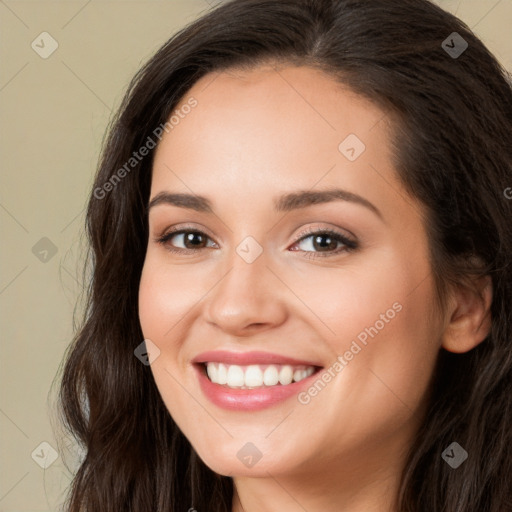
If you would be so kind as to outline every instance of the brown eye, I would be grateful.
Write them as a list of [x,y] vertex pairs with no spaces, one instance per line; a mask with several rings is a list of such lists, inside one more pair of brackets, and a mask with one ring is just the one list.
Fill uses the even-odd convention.
[[207,247],[207,243],[210,238],[203,232],[195,230],[176,230],[168,233],[157,239],[157,242],[163,245],[172,252],[182,252],[199,250]]
[[348,252],[357,248],[357,243],[340,233],[330,230],[311,231],[305,236],[303,236],[293,245],[298,247],[298,249],[292,249],[308,253],[307,257],[311,258],[320,257],[326,257],[336,255],[342,252]]
[[330,235],[324,234],[316,235],[312,236],[312,247],[320,251],[325,251],[330,249],[335,250],[339,242],[339,241]]
[[183,235],[183,243],[186,248],[193,249],[203,247],[206,239],[200,232],[185,232],[183,233],[179,233]]

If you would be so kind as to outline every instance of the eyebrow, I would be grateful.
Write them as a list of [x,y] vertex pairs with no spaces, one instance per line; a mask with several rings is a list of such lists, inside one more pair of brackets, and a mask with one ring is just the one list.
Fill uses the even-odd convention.
[[[342,189],[328,189],[319,191],[301,190],[292,192],[273,199],[274,207],[277,212],[289,212],[293,210],[304,208],[317,204],[322,204],[337,201],[345,201],[355,203],[363,206],[370,210],[383,220],[382,215],[378,208],[366,199],[359,195]],[[193,194],[173,193],[162,191],[155,196],[149,203],[147,209],[149,210],[154,207],[161,204],[168,204],[201,212],[214,214],[211,201],[205,197]]]

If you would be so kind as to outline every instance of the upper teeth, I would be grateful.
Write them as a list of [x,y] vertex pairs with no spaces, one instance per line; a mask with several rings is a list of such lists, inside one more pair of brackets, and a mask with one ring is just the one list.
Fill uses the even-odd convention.
[[214,383],[224,385],[234,388],[251,388],[264,386],[271,386],[279,384],[288,385],[293,381],[297,382],[313,374],[316,369],[312,366],[270,365],[251,365],[247,366],[231,365],[214,362],[207,362],[206,366],[208,377]]

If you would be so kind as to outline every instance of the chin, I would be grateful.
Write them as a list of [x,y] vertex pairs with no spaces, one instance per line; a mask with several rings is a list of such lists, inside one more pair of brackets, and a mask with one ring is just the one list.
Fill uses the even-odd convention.
[[259,443],[252,443],[248,441],[233,440],[233,442],[226,442],[218,445],[217,450],[213,451],[209,450],[205,454],[202,450],[196,451],[203,462],[207,466],[216,473],[224,476],[237,477],[245,476],[256,477],[268,477],[268,473],[277,474],[288,471],[290,467],[295,462],[289,459],[294,458],[298,455],[295,453],[288,456],[275,448],[267,448],[259,450],[256,445]]

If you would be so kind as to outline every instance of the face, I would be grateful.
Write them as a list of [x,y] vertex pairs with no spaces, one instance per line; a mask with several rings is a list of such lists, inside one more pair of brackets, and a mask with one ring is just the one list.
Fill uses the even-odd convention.
[[424,399],[437,355],[443,319],[434,319],[434,288],[422,208],[400,185],[390,157],[390,119],[380,109],[315,69],[289,66],[276,70],[269,67],[207,75],[197,82],[177,106],[174,120],[155,152],[150,199],[148,248],[140,283],[139,312],[144,337],[160,350],[150,367],[168,411],[205,463],[218,474],[245,476],[322,473],[345,467],[353,472],[389,460],[405,450],[424,412]]

